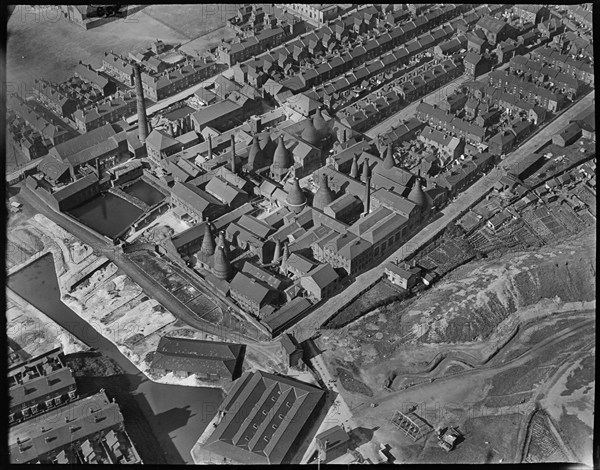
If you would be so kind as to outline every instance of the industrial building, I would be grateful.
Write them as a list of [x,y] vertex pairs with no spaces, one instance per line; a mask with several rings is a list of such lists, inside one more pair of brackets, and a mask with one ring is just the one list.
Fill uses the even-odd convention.
[[193,339],[162,336],[152,359],[151,368],[152,373],[163,375],[171,372],[176,377],[186,377],[194,375],[201,380],[215,381],[223,379],[228,380],[235,380],[240,374],[243,361],[243,354],[244,346],[239,344],[198,340]]
[[225,463],[250,464],[283,464],[296,462],[294,452],[300,442],[307,438],[307,433],[324,403],[325,392],[316,387],[290,378],[258,371],[252,373],[248,372],[238,379],[220,407],[215,429],[203,446],[205,450],[223,457]]

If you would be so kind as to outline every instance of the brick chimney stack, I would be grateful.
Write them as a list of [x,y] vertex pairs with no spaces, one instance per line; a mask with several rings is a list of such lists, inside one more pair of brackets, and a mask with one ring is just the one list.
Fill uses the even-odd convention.
[[232,135],[230,139],[231,145],[231,171],[236,174],[236,162],[235,143],[235,139],[233,135]]
[[370,195],[371,190],[370,185],[371,178],[369,174],[366,180],[365,186],[365,193],[364,210],[364,214],[365,216],[369,214],[370,210],[370,201],[371,193]]
[[140,142],[144,144],[148,134],[148,128],[145,104],[144,101],[144,96],[141,78],[141,74],[139,65],[137,63],[133,65],[134,70],[135,84],[137,103],[138,125],[138,133]]

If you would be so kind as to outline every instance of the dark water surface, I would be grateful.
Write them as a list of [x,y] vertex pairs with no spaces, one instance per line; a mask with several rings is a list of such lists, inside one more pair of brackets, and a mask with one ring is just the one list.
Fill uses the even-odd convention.
[[223,398],[222,390],[218,389],[159,384],[150,381],[119,351],[115,345],[98,333],[60,300],[60,293],[54,267],[53,255],[48,254],[8,278],[8,287],[25,299],[57,323],[90,346],[95,348],[115,361],[125,372],[129,386],[128,392],[132,395],[148,421],[153,433],[159,441],[168,463],[193,463],[190,454],[191,449],[198,438],[214,415]]
[[163,200],[165,197],[162,193],[146,182],[142,180],[139,180],[123,190],[125,192],[141,200],[147,204],[147,205],[152,206],[157,203]]
[[106,236],[113,238],[129,227],[143,212],[142,210],[122,198],[110,193],[106,193],[92,199],[84,204],[69,211],[70,214],[89,227]]

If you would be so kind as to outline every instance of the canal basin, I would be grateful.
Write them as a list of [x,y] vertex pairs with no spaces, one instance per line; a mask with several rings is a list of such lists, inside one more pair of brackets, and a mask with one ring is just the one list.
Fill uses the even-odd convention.
[[[133,396],[139,408],[145,416],[165,455],[165,459],[170,463],[193,463],[190,452],[197,439],[214,416],[223,398],[223,392],[219,389],[160,384],[151,381],[134,366],[118,349],[113,343],[99,334],[88,324],[60,300],[60,293],[52,255],[47,254],[9,277],[7,286],[36,307],[69,332],[117,363],[124,372],[129,386],[126,392]],[[142,455],[145,463],[159,463],[150,461]]]

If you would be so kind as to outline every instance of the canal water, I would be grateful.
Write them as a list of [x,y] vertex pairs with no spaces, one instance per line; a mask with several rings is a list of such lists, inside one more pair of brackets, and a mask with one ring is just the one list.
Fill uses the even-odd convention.
[[149,380],[124,356],[120,352],[115,345],[98,333],[60,300],[60,293],[52,255],[48,254],[8,278],[8,287],[40,310],[57,323],[90,346],[96,349],[112,359],[123,369],[130,385],[130,391],[149,423],[164,452],[168,463],[193,463],[190,452],[194,444],[214,415],[223,398],[221,389],[158,384]]
[[165,197],[161,192],[148,183],[140,179],[134,183],[130,186],[124,189],[124,193],[125,192],[139,199],[147,204],[147,205],[152,206],[163,200]]
[[124,199],[111,193],[105,193],[69,211],[70,216],[71,215],[87,226],[108,237],[114,238],[130,226],[143,212],[141,209],[133,205]]

